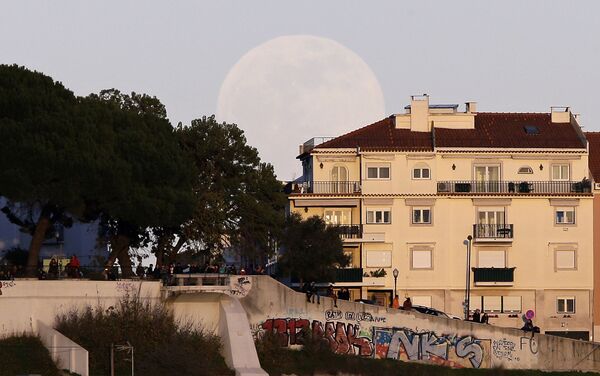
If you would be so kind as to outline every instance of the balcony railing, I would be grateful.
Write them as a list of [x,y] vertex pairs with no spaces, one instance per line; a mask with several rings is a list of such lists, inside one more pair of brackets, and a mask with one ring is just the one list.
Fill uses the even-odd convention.
[[306,181],[308,182],[294,183],[291,189],[291,193],[302,194],[306,193],[323,194],[353,194],[361,192],[361,186],[359,181]]
[[362,238],[362,225],[338,225],[334,226],[337,227],[339,231],[341,239],[358,239]]
[[362,282],[363,274],[363,268],[336,268],[335,281],[338,282]]
[[474,275],[474,283],[492,283],[496,282],[505,283],[510,283],[514,282],[514,274],[515,267],[509,268],[472,268]]
[[512,240],[513,236],[513,224],[474,224],[473,229],[474,239],[499,239]]
[[591,183],[587,180],[578,181],[441,181],[437,183],[437,193],[464,194],[488,194],[493,193],[508,194],[550,194],[555,193],[578,194],[591,193]]

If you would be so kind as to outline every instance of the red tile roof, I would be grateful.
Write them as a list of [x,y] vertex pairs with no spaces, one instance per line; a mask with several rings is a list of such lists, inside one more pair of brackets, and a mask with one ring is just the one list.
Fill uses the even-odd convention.
[[[478,113],[475,117],[475,129],[457,129],[435,128],[435,147],[470,147],[493,148],[585,148],[585,144],[581,140],[573,126],[569,123],[552,123],[550,113]],[[526,134],[524,126],[532,126],[537,128],[538,134]]]
[[358,146],[362,149],[383,149],[425,151],[433,151],[433,146],[431,132],[412,132],[408,129],[396,129],[394,123],[394,117],[389,117],[380,121],[341,136],[317,146],[319,148],[354,148]]
[[584,132],[589,144],[589,148],[588,165],[592,175],[596,181],[600,181],[600,132]]
[[[475,117],[475,129],[457,129],[435,128],[433,132],[414,132],[407,129],[395,129],[393,116],[341,136],[317,146],[319,148],[354,148],[358,146],[364,149],[422,151],[432,151],[434,147],[479,148],[508,148],[523,149],[559,148],[580,149],[585,148],[585,144],[580,138],[577,132],[570,123],[552,123],[550,113],[478,113]],[[538,134],[527,134],[524,126],[534,126],[538,129]]]

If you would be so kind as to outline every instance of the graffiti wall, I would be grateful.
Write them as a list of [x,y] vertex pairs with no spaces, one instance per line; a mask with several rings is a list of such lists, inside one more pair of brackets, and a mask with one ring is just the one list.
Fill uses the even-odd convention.
[[253,332],[256,338],[266,333],[273,333],[281,346],[290,347],[303,345],[305,336],[311,335],[315,338],[319,338],[336,354],[346,354],[381,359],[394,359],[404,361],[422,361],[457,368],[487,368],[508,362],[519,362],[523,354],[537,356],[537,344],[535,338],[521,336],[520,343],[505,337],[496,339],[488,338],[478,338],[473,335],[459,335],[448,330],[442,331],[386,325],[391,317],[378,316],[371,313],[334,310],[321,312],[324,316],[322,320],[308,318],[298,312],[287,317],[268,318],[255,326]]

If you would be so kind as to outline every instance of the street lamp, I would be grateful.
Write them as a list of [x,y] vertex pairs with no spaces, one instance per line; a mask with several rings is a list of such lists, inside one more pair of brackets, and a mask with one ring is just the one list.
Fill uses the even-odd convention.
[[394,300],[397,295],[397,280],[399,273],[398,269],[396,268],[395,267],[393,271],[394,283],[394,296],[393,298]]
[[466,280],[465,301],[465,320],[469,320],[470,304],[470,272],[471,266],[470,268],[471,262],[471,246],[472,236],[468,235],[466,240],[463,241],[463,244],[466,245],[467,252],[466,261],[467,265],[466,270]]

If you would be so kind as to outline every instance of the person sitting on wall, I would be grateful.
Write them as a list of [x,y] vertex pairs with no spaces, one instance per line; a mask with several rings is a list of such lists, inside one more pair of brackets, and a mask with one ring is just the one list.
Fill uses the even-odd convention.
[[48,274],[51,279],[57,279],[59,271],[58,262],[55,258],[50,259],[49,268]]
[[139,278],[143,278],[145,274],[144,268],[141,263],[138,263],[137,267],[136,268],[135,273]]
[[534,325],[531,319],[527,318],[526,317],[523,327],[522,326],[521,330],[528,332],[526,331],[531,331],[532,333],[532,339],[535,333],[540,333],[540,329],[538,326],[534,326]]
[[320,304],[320,297],[318,289],[315,282],[314,281],[310,283],[311,299],[312,303],[314,303],[315,297],[316,295],[317,299],[317,304]]
[[472,321],[477,323],[481,322],[481,314],[479,309],[476,309],[473,314]]
[[334,284],[330,284],[327,290],[327,296],[334,300],[334,307],[338,308],[337,307],[337,296],[334,290],[333,285]]
[[480,322],[484,324],[489,324],[489,317],[487,313],[485,311],[481,317],[481,321]]
[[393,308],[398,309],[400,308],[399,298],[400,297],[396,294],[393,300],[392,306]]
[[310,284],[308,281],[303,283],[301,290],[303,292],[306,294],[306,301],[309,302],[310,302],[311,298],[311,291]]
[[403,301],[402,309],[407,311],[411,311],[412,309],[412,303],[410,297],[407,296],[404,302]]

